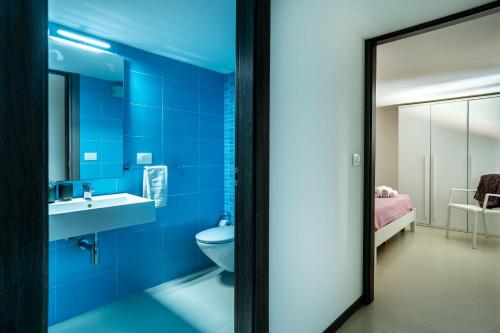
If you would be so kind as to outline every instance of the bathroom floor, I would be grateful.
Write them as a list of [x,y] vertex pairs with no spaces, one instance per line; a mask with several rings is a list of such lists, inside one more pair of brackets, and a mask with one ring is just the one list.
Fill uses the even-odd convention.
[[171,332],[179,333],[210,332],[222,333],[227,332],[233,332],[234,294],[234,274],[226,272],[219,268],[211,268],[164,284],[118,300],[48,328],[49,333],[67,333],[78,332],[109,333],[118,332],[122,333]]

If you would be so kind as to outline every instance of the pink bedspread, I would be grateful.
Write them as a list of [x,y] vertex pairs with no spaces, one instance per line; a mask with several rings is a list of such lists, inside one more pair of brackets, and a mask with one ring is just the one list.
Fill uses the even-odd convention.
[[375,218],[374,222],[375,230],[377,230],[403,216],[407,213],[412,210],[412,206],[410,197],[405,194],[400,194],[394,198],[375,198]]

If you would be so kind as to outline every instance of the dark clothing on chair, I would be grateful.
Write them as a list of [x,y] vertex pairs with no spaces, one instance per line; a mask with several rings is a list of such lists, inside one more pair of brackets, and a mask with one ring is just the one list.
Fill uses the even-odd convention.
[[[489,174],[485,175],[482,175],[476,192],[474,197],[479,203],[482,207],[484,202],[486,194],[490,193],[493,194],[500,194],[500,174]],[[495,208],[500,207],[500,197],[492,197],[490,196],[487,204],[487,208]]]

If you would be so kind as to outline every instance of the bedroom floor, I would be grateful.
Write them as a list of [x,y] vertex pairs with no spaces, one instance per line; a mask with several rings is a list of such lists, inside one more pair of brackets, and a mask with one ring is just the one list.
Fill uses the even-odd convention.
[[388,244],[380,246],[378,254],[378,263],[375,274],[375,300],[370,306],[362,308],[347,321],[339,331],[344,333],[349,332],[381,332],[385,333],[400,332],[441,332],[466,333],[500,332],[500,238],[478,236],[478,249],[472,250],[472,234],[451,231],[449,239],[445,239],[445,230],[418,226],[415,233],[405,232],[404,236],[398,235]]

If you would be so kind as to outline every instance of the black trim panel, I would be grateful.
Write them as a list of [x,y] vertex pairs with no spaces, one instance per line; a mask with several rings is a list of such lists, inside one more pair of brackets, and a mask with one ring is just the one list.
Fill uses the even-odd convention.
[[269,155],[269,76],[270,0],[237,0],[237,64],[236,75],[237,135],[236,159],[237,173],[236,206],[236,232],[235,236],[236,248],[235,306],[235,332],[249,333],[253,332],[264,333],[268,332],[269,291],[268,253]]
[[362,297],[360,297],[335,320],[324,332],[325,333],[333,333],[337,331],[355,312],[363,306],[363,301]]
[[48,83],[47,54],[47,0],[1,0],[0,6],[0,152],[3,162],[0,166],[0,332],[47,332],[48,257],[48,193],[47,150],[48,142],[47,87]]

